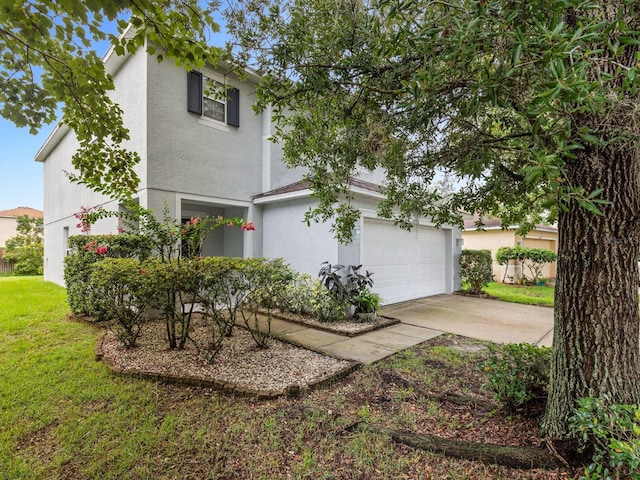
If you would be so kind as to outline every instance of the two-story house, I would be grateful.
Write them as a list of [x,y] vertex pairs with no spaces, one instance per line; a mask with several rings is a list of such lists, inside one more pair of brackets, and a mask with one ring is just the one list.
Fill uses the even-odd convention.
[[[323,261],[345,264],[363,264],[363,268],[374,272],[375,289],[389,303],[453,291],[458,285],[457,260],[461,244],[459,231],[456,227],[433,228],[427,219],[409,233],[376,216],[376,206],[381,197],[377,187],[384,179],[380,172],[363,172],[352,185],[356,206],[363,211],[351,245],[342,245],[334,239],[328,224],[316,224],[309,227],[303,222],[304,213],[314,202],[299,170],[287,169],[281,160],[282,147],[271,142],[272,126],[269,111],[257,116],[252,109],[258,76],[253,72],[245,82],[221,69],[205,68],[198,72],[186,72],[170,62],[158,62],[142,50],[132,55],[118,56],[111,50],[104,58],[107,71],[113,76],[115,85],[111,98],[120,105],[131,137],[126,146],[138,152],[142,160],[136,167],[140,180],[137,201],[161,216],[165,205],[176,219],[207,215],[244,218],[255,223],[256,231],[244,232],[236,228],[218,229],[206,240],[203,255],[283,257],[295,270],[316,275]],[[56,128],[37,153],[36,160],[44,163],[45,245],[45,279],[63,284],[63,263],[69,235],[80,234],[74,214],[84,207],[99,205],[112,210],[121,208],[117,203],[68,180],[65,171],[72,171],[71,158],[78,145],[73,133],[61,125]],[[92,227],[92,234],[117,233],[117,219],[105,219]],[[216,94],[222,89],[227,91],[226,97]]]

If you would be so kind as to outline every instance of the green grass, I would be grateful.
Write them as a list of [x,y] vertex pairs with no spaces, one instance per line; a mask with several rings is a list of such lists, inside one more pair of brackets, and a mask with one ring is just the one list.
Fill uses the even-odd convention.
[[[135,471],[138,455],[144,447],[156,444],[161,438],[153,413],[153,384],[113,378],[102,365],[93,360],[95,342],[99,331],[95,327],[66,321],[65,290],[56,285],[45,282],[39,277],[0,278],[0,393],[0,477],[17,479],[74,477],[77,472],[65,470],[65,465],[75,464],[77,457],[92,459],[82,466],[83,473],[77,477],[100,478],[103,472],[109,471],[114,478]],[[166,432],[159,431],[169,436],[173,434],[169,426]]]
[[[431,428],[436,432],[460,426],[461,431],[478,420],[440,411],[440,406],[418,395],[415,391],[381,380],[386,370],[394,370],[427,391],[438,388],[459,392],[461,382],[478,386],[482,383],[474,361],[460,362],[460,354],[444,346],[420,346],[358,371],[332,387],[290,399],[284,398],[266,402],[219,393],[211,390],[167,385],[111,374],[103,363],[94,361],[94,346],[102,331],[96,326],[67,319],[64,289],[35,277],[0,277],[0,479],[272,479],[446,478],[459,479],[501,478],[541,479],[538,474],[440,457],[398,445],[386,436],[348,429],[354,420],[372,421],[400,429]],[[424,375],[426,371],[433,372],[433,382]]]
[[502,301],[514,303],[537,305],[554,306],[554,288],[545,286],[541,287],[535,286],[520,286],[501,284],[492,281],[488,286],[483,288],[483,291],[489,295],[497,298]]

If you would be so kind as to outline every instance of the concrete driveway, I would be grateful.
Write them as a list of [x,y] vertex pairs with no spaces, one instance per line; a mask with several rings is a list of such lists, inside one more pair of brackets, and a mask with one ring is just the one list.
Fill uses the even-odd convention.
[[459,295],[438,295],[431,297],[385,306],[382,310],[383,315],[399,319],[404,324],[437,331],[451,333],[499,343],[515,343],[526,342],[538,345],[551,346],[553,333],[553,308],[524,305]]

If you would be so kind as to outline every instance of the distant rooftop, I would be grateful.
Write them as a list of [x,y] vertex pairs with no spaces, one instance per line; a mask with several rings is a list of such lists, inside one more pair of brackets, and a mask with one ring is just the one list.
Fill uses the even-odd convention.
[[21,207],[23,206],[12,209],[0,211],[0,217],[15,217],[27,215],[28,217],[43,219],[43,211],[36,209],[28,207]]
[[[493,217],[488,218],[486,217],[482,217],[481,220],[482,225],[479,229],[494,229],[503,228],[501,220],[499,218]],[[477,223],[481,218],[476,214],[475,214],[472,219],[464,219],[464,230],[474,230],[478,229]],[[536,230],[553,232],[557,232],[557,226],[551,226],[538,224],[534,226]],[[518,226],[511,225],[509,226],[505,226],[504,228],[516,229]]]

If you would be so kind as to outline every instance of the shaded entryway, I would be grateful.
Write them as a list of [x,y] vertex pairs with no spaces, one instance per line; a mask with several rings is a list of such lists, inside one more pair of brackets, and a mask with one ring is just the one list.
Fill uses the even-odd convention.
[[[222,227],[212,231],[203,243],[201,255],[205,256],[244,257],[244,239],[243,232],[240,228],[234,227]],[[182,200],[180,216],[183,222],[193,217],[198,217],[202,218],[206,216],[215,218],[219,216],[226,218],[247,218],[247,209],[242,207],[215,203],[211,203],[200,201],[192,201]]]

